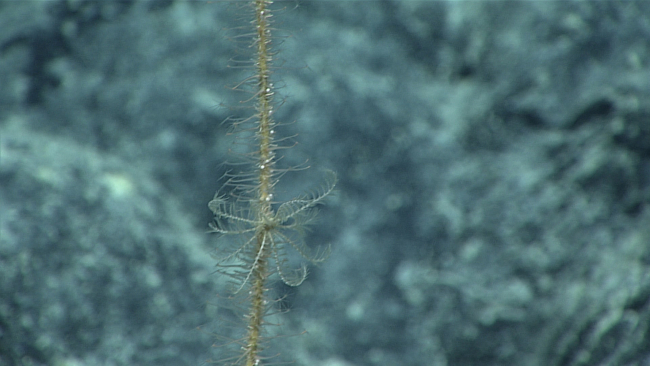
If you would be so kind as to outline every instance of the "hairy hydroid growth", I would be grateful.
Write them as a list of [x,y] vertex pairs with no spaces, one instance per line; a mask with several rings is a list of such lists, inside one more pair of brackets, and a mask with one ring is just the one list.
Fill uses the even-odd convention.
[[270,276],[277,274],[284,283],[291,286],[298,286],[305,280],[307,273],[305,264],[295,269],[288,265],[287,250],[294,250],[307,261],[316,263],[326,259],[328,250],[312,253],[303,241],[303,229],[314,217],[316,208],[332,191],[337,177],[331,172],[325,185],[315,193],[298,197],[285,202],[275,201],[273,193],[279,178],[292,168],[277,168],[278,150],[290,147],[282,145],[283,139],[276,138],[275,131],[279,124],[273,120],[274,90],[271,75],[274,54],[271,50],[271,23],[270,0],[253,0],[254,18],[252,22],[254,29],[252,46],[254,50],[253,63],[255,72],[253,76],[239,86],[251,85],[255,112],[252,117],[234,122],[235,129],[245,137],[251,138],[252,151],[242,155],[243,160],[252,168],[247,171],[228,174],[225,184],[227,194],[217,193],[209,205],[216,218],[211,225],[212,231],[227,237],[234,237],[234,240],[221,240],[218,250],[219,259],[218,270],[233,279],[233,290],[235,294],[245,294],[248,304],[245,317],[246,336],[234,343],[241,345],[242,352],[233,364],[250,366],[261,365],[264,358],[261,353],[265,322],[264,318],[272,307],[268,293]]

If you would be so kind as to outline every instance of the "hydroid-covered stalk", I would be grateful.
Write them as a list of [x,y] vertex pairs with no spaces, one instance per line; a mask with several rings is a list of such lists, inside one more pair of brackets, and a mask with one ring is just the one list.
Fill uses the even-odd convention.
[[273,127],[272,114],[273,86],[270,80],[272,57],[270,50],[271,38],[270,19],[271,15],[266,6],[273,1],[267,0],[255,0],[256,30],[256,37],[255,42],[257,53],[256,67],[258,80],[257,89],[257,105],[256,105],[259,128],[257,135],[259,143],[259,202],[263,212],[270,213],[272,196],[272,171],[274,163],[273,148]]
[[316,213],[315,207],[323,203],[324,199],[333,191],[337,176],[331,172],[322,188],[310,194],[301,195],[285,202],[277,202],[272,195],[279,175],[292,169],[278,170],[275,166],[278,146],[274,139],[273,101],[274,91],[271,79],[273,52],[271,48],[271,13],[268,8],[272,0],[251,0],[255,16],[252,22],[255,29],[252,47],[255,51],[253,58],[255,68],[254,81],[254,116],[234,124],[242,131],[254,131],[255,136],[253,148],[253,160],[245,159],[252,165],[252,171],[229,175],[226,184],[234,190],[227,196],[216,194],[208,206],[214,214],[214,221],[211,225],[212,231],[225,236],[235,236],[238,240],[230,242],[226,241],[219,246],[219,251],[225,254],[217,265],[219,271],[234,280],[234,293],[245,295],[249,306],[245,313],[246,327],[245,335],[233,342],[241,346],[241,353],[234,358],[234,365],[261,366],[264,359],[261,353],[264,339],[265,316],[273,304],[268,294],[270,276],[277,274],[284,283],[290,286],[298,286],[306,279],[307,271],[305,263],[298,269],[291,269],[287,257],[287,249],[295,250],[303,260],[315,263],[325,260],[329,253],[329,249],[313,253],[304,243],[303,235],[305,226],[311,222]]
[[[259,187],[258,191],[259,223],[269,221],[265,218],[273,216],[271,203],[273,195],[273,177],[272,170],[275,162],[272,149],[273,145],[273,132],[272,110],[273,90],[270,78],[270,69],[272,58],[269,48],[271,43],[271,30],[269,24],[271,15],[266,5],[272,2],[268,0],[254,0],[256,36],[255,42],[257,53],[256,68],[258,80],[257,87],[257,103],[256,107],[259,127],[257,134],[259,145]],[[266,309],[265,286],[268,276],[267,271],[269,247],[267,225],[260,225],[256,233],[256,245],[255,250],[257,256],[253,264],[251,299],[251,308],[248,317],[248,327],[247,344],[245,348],[246,366],[260,366],[260,338]]]

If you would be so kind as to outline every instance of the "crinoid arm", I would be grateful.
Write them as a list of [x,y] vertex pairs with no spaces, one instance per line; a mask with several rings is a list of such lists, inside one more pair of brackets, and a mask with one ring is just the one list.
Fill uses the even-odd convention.
[[287,269],[288,266],[286,258],[284,256],[284,248],[276,244],[280,244],[273,239],[274,245],[273,254],[277,272],[283,283],[289,286],[294,287],[298,286],[303,283],[307,276],[307,267],[303,262],[299,268],[295,269]]
[[294,227],[299,228],[311,222],[314,218],[317,212],[314,208],[319,205],[324,203],[324,201],[334,190],[337,180],[336,173],[328,170],[325,182],[319,189],[312,193],[303,195],[288,201],[281,204],[277,211],[276,216],[281,223],[287,228]]
[[223,234],[240,234],[252,231],[254,231],[258,222],[251,217],[250,210],[243,208],[235,203],[229,202],[222,196],[215,196],[208,204],[209,209],[214,213],[214,222],[210,224],[211,229],[215,232]]

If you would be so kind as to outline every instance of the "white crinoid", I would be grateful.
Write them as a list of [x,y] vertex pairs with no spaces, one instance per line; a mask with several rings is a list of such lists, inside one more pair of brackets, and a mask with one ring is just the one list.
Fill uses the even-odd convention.
[[224,255],[218,255],[218,270],[227,274],[236,280],[236,293],[240,291],[250,279],[261,259],[265,260],[272,258],[275,263],[275,270],[286,285],[298,287],[307,277],[307,268],[304,263],[297,269],[288,268],[287,249],[292,248],[305,260],[312,263],[320,263],[329,256],[329,247],[314,252],[304,243],[304,233],[306,226],[314,219],[317,212],[316,206],[323,203],[324,199],[333,191],[336,181],[336,173],[330,172],[324,186],[314,193],[298,197],[280,204],[275,211],[271,210],[265,211],[260,208],[260,204],[254,199],[237,199],[230,201],[218,194],[207,204],[214,215],[214,222],[210,224],[211,231],[226,236],[237,236],[238,240],[227,241],[217,250]]

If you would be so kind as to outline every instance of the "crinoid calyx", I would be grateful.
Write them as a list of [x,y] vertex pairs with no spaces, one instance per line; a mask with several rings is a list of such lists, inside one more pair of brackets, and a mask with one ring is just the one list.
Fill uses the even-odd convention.
[[[308,224],[313,221],[317,213],[317,208],[334,189],[337,174],[328,171],[326,182],[319,190],[275,205],[276,210],[263,208],[268,206],[262,205],[257,198],[247,199],[239,197],[228,200],[228,196],[218,194],[207,204],[214,215],[214,222],[210,224],[211,231],[227,237],[232,236],[231,240],[222,240],[217,250],[218,270],[234,279],[234,292],[238,293],[249,281],[254,272],[260,269],[255,266],[270,260],[275,263],[266,272],[270,275],[276,272],[283,282],[290,286],[299,286],[307,277],[307,267],[305,262],[320,263],[328,257],[330,250],[329,246],[314,251],[305,244],[304,235]],[[290,268],[287,257],[290,250],[297,252],[304,261],[298,268]]]

